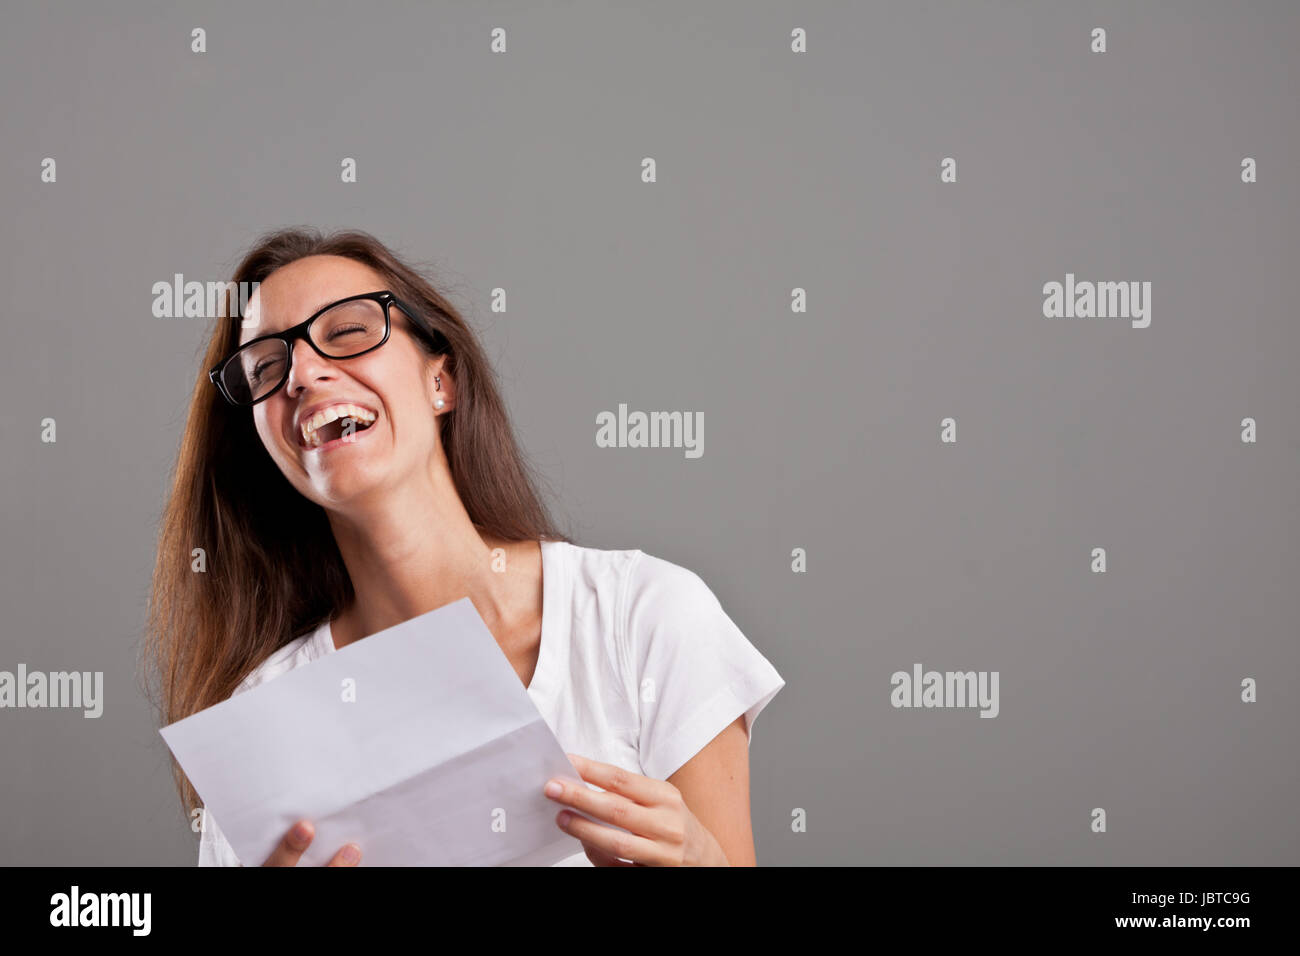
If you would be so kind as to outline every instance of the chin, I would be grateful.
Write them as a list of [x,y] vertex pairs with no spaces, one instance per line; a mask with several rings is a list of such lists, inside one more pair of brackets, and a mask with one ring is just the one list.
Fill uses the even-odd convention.
[[387,484],[385,478],[369,463],[357,461],[336,465],[332,463],[323,465],[312,462],[300,462],[299,466],[305,474],[300,480],[303,487],[299,489],[305,496],[323,507],[336,509],[350,500],[379,490]]

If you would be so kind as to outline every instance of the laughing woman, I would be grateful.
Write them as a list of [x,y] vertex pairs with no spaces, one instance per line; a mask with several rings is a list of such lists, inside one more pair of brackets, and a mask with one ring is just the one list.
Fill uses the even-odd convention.
[[[566,785],[555,794],[556,825],[581,841],[583,851],[564,863],[607,865],[754,865],[748,790],[748,746],[754,720],[785,682],[733,623],[700,576],[640,550],[603,550],[578,546],[556,531],[534,488],[481,345],[461,316],[423,277],[366,233],[285,230],[264,236],[236,269],[234,283],[259,283],[242,321],[218,321],[195,391],[161,531],[150,611],[148,643],[163,724],[177,721],[347,645],[467,596],[582,777],[601,790]],[[295,865],[313,838],[310,820],[297,823],[267,860],[240,861],[209,814],[200,839],[199,865]],[[173,766],[185,809],[200,805],[193,785]],[[356,865],[366,848],[348,844],[328,865]],[[195,547],[211,556],[204,574],[190,570]],[[494,548],[506,554],[505,573],[493,570]]]

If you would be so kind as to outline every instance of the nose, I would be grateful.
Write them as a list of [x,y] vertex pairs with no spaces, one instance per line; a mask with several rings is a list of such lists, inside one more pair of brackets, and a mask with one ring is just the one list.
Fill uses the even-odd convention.
[[327,379],[333,376],[334,372],[332,361],[319,355],[305,339],[299,339],[293,343],[289,377],[285,384],[286,393],[291,396],[296,396],[303,388],[323,378]]

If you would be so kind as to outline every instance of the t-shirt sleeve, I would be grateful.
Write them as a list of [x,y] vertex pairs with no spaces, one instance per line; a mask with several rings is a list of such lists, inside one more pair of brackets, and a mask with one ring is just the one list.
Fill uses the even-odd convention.
[[667,779],[742,714],[751,744],[754,720],[785,683],[771,663],[743,635],[704,581],[691,570],[640,552],[627,580],[624,636],[625,666],[631,670],[629,685],[639,717],[638,750],[643,773],[655,779]]

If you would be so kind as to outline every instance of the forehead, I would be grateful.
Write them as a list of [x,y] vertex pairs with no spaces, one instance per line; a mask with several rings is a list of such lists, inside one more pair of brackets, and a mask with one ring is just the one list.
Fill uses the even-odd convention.
[[276,270],[264,279],[250,298],[241,326],[240,341],[289,328],[302,322],[328,304],[348,296],[385,289],[388,284],[382,275],[364,264],[349,258],[337,256],[311,256],[296,261]]

